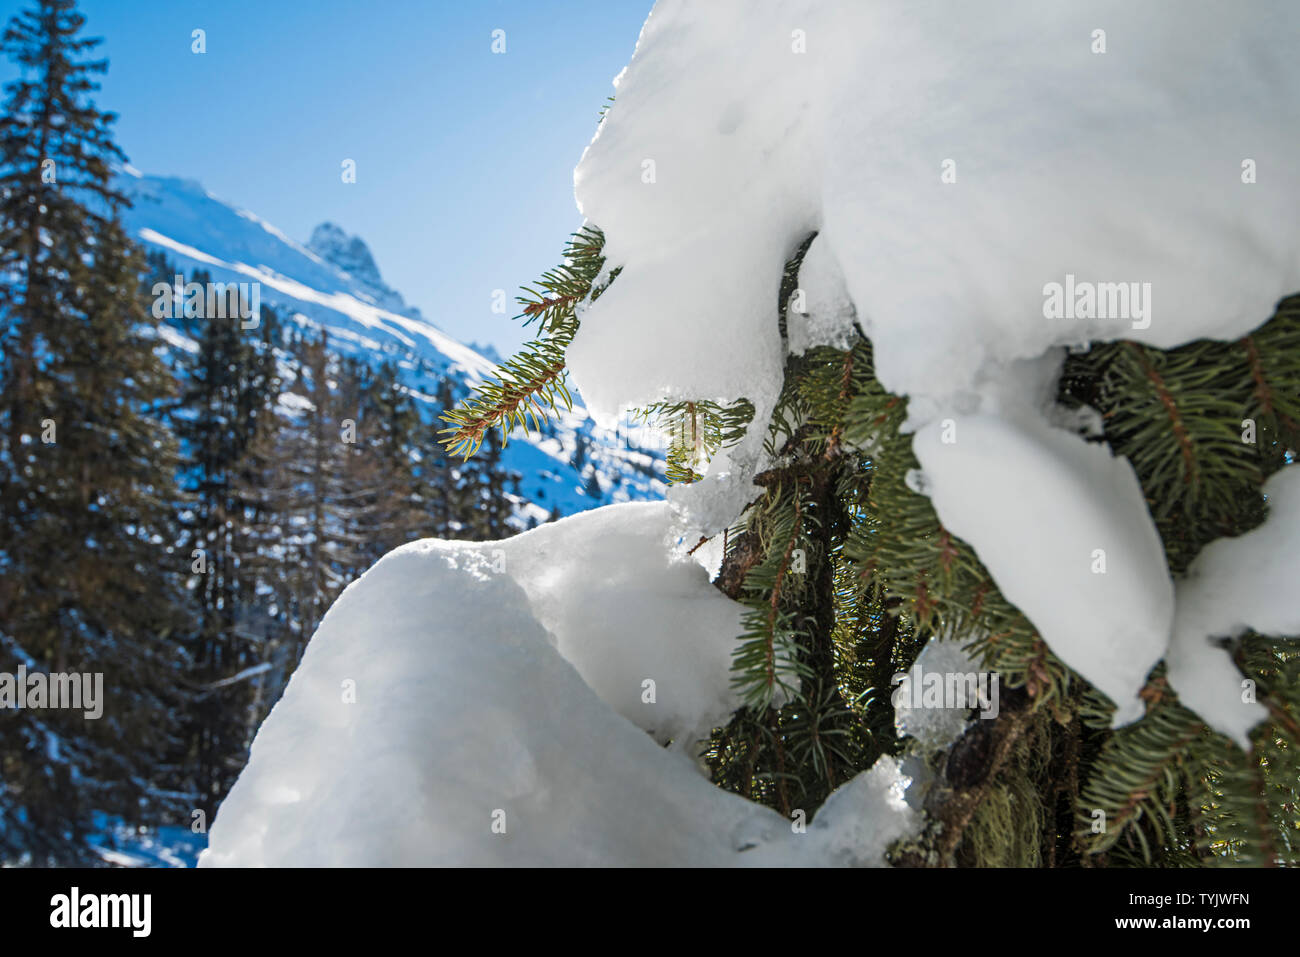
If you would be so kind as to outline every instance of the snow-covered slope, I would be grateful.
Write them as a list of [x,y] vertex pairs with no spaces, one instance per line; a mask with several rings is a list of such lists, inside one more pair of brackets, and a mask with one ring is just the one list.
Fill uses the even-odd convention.
[[[254,214],[216,198],[193,180],[142,175],[128,167],[118,182],[135,204],[124,216],[129,232],[146,246],[160,250],[186,274],[199,267],[209,272],[215,282],[259,283],[261,306],[274,308],[284,322],[327,333],[331,350],[397,366],[402,384],[434,415],[433,397],[444,374],[455,380],[457,396],[492,373],[495,361],[441,331],[385,283],[366,243],[332,223],[321,223],[306,244],[300,244]],[[506,467],[521,473],[522,518],[544,519],[557,511],[565,515],[612,502],[657,498],[663,495],[661,452],[637,447],[625,434],[598,428],[580,404],[559,417],[549,435],[513,435],[502,456]],[[178,328],[165,330],[165,337],[176,349],[196,348]],[[580,442],[586,449],[574,459]]]

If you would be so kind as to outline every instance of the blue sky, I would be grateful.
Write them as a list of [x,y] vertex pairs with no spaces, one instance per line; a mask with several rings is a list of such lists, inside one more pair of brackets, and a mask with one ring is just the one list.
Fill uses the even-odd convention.
[[[253,212],[302,242],[320,221],[331,220],[367,241],[387,282],[450,334],[511,350],[525,338],[517,322],[490,310],[493,289],[515,290],[557,263],[567,235],[581,223],[572,196],[572,174],[616,75],[629,60],[651,0],[81,0],[88,35],[105,38],[99,50],[111,62],[96,104],[119,113],[117,140],[142,172],[198,179],[212,194]],[[206,30],[206,54],[191,53],[191,32]],[[342,183],[341,162],[356,160],[357,183]],[[492,31],[505,30],[506,54],[492,53]],[[28,3],[0,0],[4,20]],[[8,63],[0,66],[0,80],[15,75]]]

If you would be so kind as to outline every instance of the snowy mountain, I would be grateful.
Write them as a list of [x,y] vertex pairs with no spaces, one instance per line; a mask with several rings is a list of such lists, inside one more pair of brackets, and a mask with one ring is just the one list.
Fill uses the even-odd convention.
[[329,262],[339,267],[359,281],[376,288],[386,289],[368,246],[358,237],[350,237],[334,223],[326,222],[315,227],[307,247]]
[[[433,417],[438,412],[433,400],[440,377],[451,377],[457,398],[493,372],[498,357],[493,350],[468,347],[440,330],[385,283],[367,244],[330,221],[317,226],[306,244],[298,243],[256,215],[217,198],[193,180],[143,175],[127,166],[118,183],[134,204],[123,216],[129,232],[146,247],[160,250],[186,274],[197,268],[210,272],[214,282],[259,284],[261,305],[273,307],[285,325],[295,324],[313,334],[326,333],[332,352],[395,365],[402,384]],[[614,502],[660,498],[664,492],[662,457],[647,429],[609,430],[598,427],[580,403],[551,422],[544,434],[513,434],[503,453],[503,465],[522,474],[518,515],[522,524]],[[164,337],[173,349],[192,351],[198,347],[178,325],[163,328]]]

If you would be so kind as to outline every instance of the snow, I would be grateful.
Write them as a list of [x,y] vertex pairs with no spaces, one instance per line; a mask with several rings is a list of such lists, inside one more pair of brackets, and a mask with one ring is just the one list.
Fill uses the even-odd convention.
[[[903,796],[910,807],[922,809],[934,788],[944,786],[933,762],[933,753],[945,751],[963,736],[974,720],[995,720],[1000,707],[1000,676],[983,671],[979,662],[964,649],[962,641],[933,636],[926,644],[909,671],[893,676],[891,699],[895,713],[895,731],[899,736],[913,739],[900,759],[899,772],[911,780]],[[937,705],[926,698],[930,683],[937,678],[947,687],[949,676],[975,676],[976,705],[965,697],[960,704],[943,696]],[[963,692],[972,690],[968,684]]]
[[87,843],[104,862],[118,867],[193,867],[205,843],[205,836],[187,827],[167,825],[151,829],[127,824],[119,817],[96,811],[92,813],[92,828],[86,839]]
[[[669,510],[663,503],[632,503],[625,506],[592,510],[559,525],[546,526],[499,546],[508,573],[523,587],[537,621],[555,638],[557,649],[607,705],[660,740],[689,745],[726,720],[741,703],[729,688],[731,656],[737,635],[742,634],[741,606],[722,597],[699,568],[684,562],[662,567],[672,544]],[[643,703],[644,680],[655,680],[655,704]]]
[[782,349],[777,327],[777,300],[783,263],[816,220],[816,185],[807,174],[808,93],[781,68],[777,56],[787,41],[772,31],[772,10],[727,2],[706,4],[658,3],[642,31],[633,60],[616,85],[616,99],[574,174],[581,213],[605,231],[607,265],[628,267],[588,311],[568,352],[570,367],[589,405],[599,413],[612,413],[621,404],[643,406],[661,398],[747,398],[769,412],[780,384]]
[[324,222],[315,227],[309,240],[307,248],[318,256],[342,269],[351,276],[370,285],[385,289],[379,270],[367,245],[360,237],[351,236],[334,223]]
[[[1113,457],[1105,445],[1091,444],[1027,415],[1018,421],[1004,415],[982,413],[933,422],[918,431],[913,442],[929,495],[947,529],[974,546],[1004,595],[1026,614],[1055,653],[1117,703],[1116,721],[1127,722],[1141,717],[1145,710],[1138,695],[1148,673],[1164,653],[1173,617],[1173,590],[1160,539],[1148,514],[1136,476],[1126,459]],[[951,425],[953,442],[943,442],[945,421]]]
[[[417,542],[393,551],[345,591],[324,619],[281,699],[256,736],[248,765],[217,814],[200,866],[606,865],[882,864],[885,847],[917,825],[897,762],[886,758],[832,795],[805,832],[773,811],[713,786],[683,750],[663,747],[644,731],[702,729],[733,706],[725,667],[740,608],[713,589],[697,564],[675,557],[666,504],[629,503],[600,509],[497,543]],[[656,680],[656,704],[642,703],[642,681]]]
[[960,642],[940,639],[936,636],[931,638],[918,656],[906,679],[897,679],[894,694],[895,728],[899,735],[912,737],[928,750],[945,749],[961,736],[968,724],[971,711],[971,705],[957,706],[948,701],[939,707],[925,707],[923,697],[921,706],[917,706],[910,684],[911,677],[916,674],[953,675],[978,674],[981,670],[979,663],[964,650]]
[[1267,714],[1261,704],[1243,698],[1243,680],[1227,651],[1212,641],[1238,637],[1248,629],[1270,636],[1300,636],[1300,606],[1294,594],[1300,579],[1300,466],[1293,464],[1274,474],[1264,485],[1269,510],[1265,523],[1244,535],[1212,542],[1201,551],[1178,586],[1176,621],[1168,661],[1168,679],[1181,701],[1217,730],[1249,749],[1247,731]]
[[159,337],[172,347],[193,355],[199,354],[200,346],[193,338],[184,335],[170,326],[161,323],[156,327]]
[[856,341],[854,304],[848,295],[842,270],[827,242],[819,238],[813,241],[806,253],[800,268],[794,300],[787,311],[787,347],[790,354],[799,356],[812,347],[829,346],[839,349],[850,349]]
[[322,292],[289,277],[240,262],[226,262],[162,235],[147,227],[139,231],[140,239],[193,260],[247,277],[293,301],[318,305],[346,316],[366,329],[381,329],[410,350],[416,347],[415,335],[421,336],[465,371],[477,378],[490,374],[494,367],[480,356],[426,323],[379,308],[363,301],[349,292]]
[[[613,286],[586,310],[568,356],[576,382],[596,415],[660,399],[752,399],[758,410],[748,446],[711,468],[709,479],[671,497],[705,535],[715,531],[757,493],[749,480],[759,463],[752,438],[761,435],[782,377],[776,303],[783,261],[815,230],[804,282],[817,294],[808,319],[795,315],[789,351],[843,335],[852,314],[873,342],[878,377],[887,389],[907,397],[923,485],[944,524],[970,543],[1008,597],[1020,605],[1057,654],[1114,700],[1120,723],[1141,716],[1136,690],[1167,648],[1173,626],[1173,591],[1160,543],[1129,464],[1089,445],[1043,395],[1068,346],[1123,337],[1166,348],[1204,337],[1235,339],[1267,319],[1278,299],[1300,287],[1300,72],[1290,41],[1300,29],[1300,8],[1288,0],[1260,0],[1248,14],[1209,0],[1102,1],[1073,7],[1023,0],[953,4],[895,0],[858,4],[659,0],[616,87],[616,97],[574,175],[582,215],[606,231],[607,268],[623,268]],[[1053,286],[1088,291],[1065,312],[1079,318],[1047,318]],[[1132,294],[1126,315],[1102,317],[1122,294]],[[957,443],[939,441],[947,420],[957,424]],[[1093,572],[1096,551],[1104,551],[1106,572]]]
[[[605,230],[610,264],[625,267],[613,289],[592,305],[569,355],[580,386],[597,409],[669,396],[736,396],[772,380],[780,360],[773,320],[781,263],[808,231],[819,228],[876,343],[886,387],[899,393],[930,392],[939,367],[946,392],[965,388],[984,364],[1039,354],[1050,345],[1129,333],[1128,323],[1044,321],[1042,287],[1071,273],[1095,281],[1145,281],[1153,285],[1157,317],[1138,337],[1165,347],[1203,335],[1235,336],[1259,324],[1279,296],[1296,288],[1297,135],[1299,68],[1285,43],[1299,15],[1290,2],[1261,2],[1247,18],[1217,3],[1104,1],[1076,10],[1022,0],[947,5],[900,2],[842,5],[661,0],[645,25],[632,62],[616,82],[616,100],[574,174],[582,214]],[[1241,162],[1248,157],[1263,171],[1253,185],[1241,182]],[[1107,28],[1108,52],[1091,53],[1093,29]],[[793,52],[792,30],[806,33],[808,53]],[[956,161],[956,182],[942,183],[943,160]],[[645,182],[645,162],[653,160],[655,182]]]

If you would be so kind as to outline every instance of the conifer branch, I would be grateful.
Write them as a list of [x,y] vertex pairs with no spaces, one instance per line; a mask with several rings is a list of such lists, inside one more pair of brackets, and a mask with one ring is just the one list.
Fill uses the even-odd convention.
[[483,383],[455,409],[443,413],[441,417],[451,427],[440,430],[440,441],[450,453],[466,459],[476,453],[490,428],[500,428],[503,444],[515,428],[540,429],[544,420],[558,409],[558,402],[571,411],[574,401],[566,383],[566,351],[580,327],[576,310],[585,302],[594,301],[617,276],[617,268],[602,279],[604,235],[597,227],[585,226],[569,238],[563,264],[545,273],[534,287],[522,287],[522,295],[518,297],[525,326],[537,321],[539,334],[515,356],[498,366],[491,379]]

